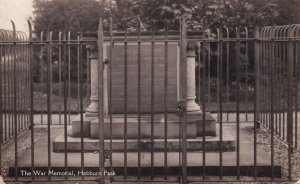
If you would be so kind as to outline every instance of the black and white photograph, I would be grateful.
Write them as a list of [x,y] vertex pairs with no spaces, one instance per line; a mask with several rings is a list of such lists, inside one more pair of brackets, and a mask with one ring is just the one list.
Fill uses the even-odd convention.
[[21,183],[45,184],[52,183],[64,184],[147,183],[155,184],[172,183],[271,184],[300,184],[300,103],[300,0],[0,0],[0,184]]

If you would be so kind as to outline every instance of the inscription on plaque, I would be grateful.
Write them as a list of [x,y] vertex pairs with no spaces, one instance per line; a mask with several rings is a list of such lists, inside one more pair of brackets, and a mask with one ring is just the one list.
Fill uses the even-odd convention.
[[[165,47],[164,43],[155,43],[153,56],[154,62],[154,66],[152,66],[152,48],[151,44],[142,43],[140,53],[141,58],[140,63],[141,67],[140,72],[141,79],[140,83],[141,87],[141,106],[140,108],[142,113],[147,113],[151,112],[151,81],[152,75],[151,68],[154,67],[154,73],[153,77],[154,81],[154,112],[164,112],[164,101],[165,87],[167,87],[167,104],[168,112],[174,112],[177,107],[177,102],[178,84],[177,79],[178,73],[177,69],[178,65],[178,43],[168,43],[168,57],[167,61],[168,69],[167,75],[168,85],[165,85]],[[124,45],[114,45],[113,49],[112,68],[112,103],[113,113],[125,113],[125,107],[124,101],[125,97],[125,46]],[[127,113],[138,113],[138,44],[127,44]],[[109,48],[106,49],[109,53]]]

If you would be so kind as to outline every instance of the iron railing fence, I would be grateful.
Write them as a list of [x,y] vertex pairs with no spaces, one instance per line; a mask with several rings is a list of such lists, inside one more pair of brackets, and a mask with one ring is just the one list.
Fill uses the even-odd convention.
[[9,31],[0,29],[0,34],[1,46],[0,51],[1,65],[0,63],[1,75],[0,81],[1,87],[0,93],[1,103],[0,108],[1,134],[0,138],[2,144],[6,144],[10,140],[30,125],[30,121],[29,117],[30,111],[30,65],[30,51],[27,45],[20,44],[16,44],[16,42],[23,42],[29,40],[24,32]]
[[[167,28],[163,31],[142,32],[139,25],[137,31],[130,34],[126,28],[122,33],[113,32],[111,20],[109,32],[104,32],[100,20],[98,33],[69,32],[65,29],[60,32],[43,31],[36,39],[32,38],[31,26],[28,40],[16,31],[2,31],[2,38],[0,42],[1,58],[1,107],[2,146],[8,138],[14,137],[15,159],[11,171],[13,178],[7,181],[88,180],[101,182],[108,181],[180,181],[184,183],[192,181],[210,181],[207,176],[212,175],[219,176],[215,181],[222,181],[226,175],[235,175],[238,182],[246,172],[256,181],[266,181],[258,177],[267,176],[271,180],[280,180],[276,178],[281,171],[275,163],[274,140],[279,136],[288,143],[288,176],[281,181],[293,179],[291,162],[293,149],[297,149],[298,141],[297,119],[298,103],[298,40],[298,26],[270,27],[255,30],[253,36],[249,36],[247,28],[221,29],[200,31],[196,34],[187,33],[185,22],[181,22],[180,32],[170,32]],[[212,112],[216,114],[218,139],[219,143],[215,152],[215,159],[217,163],[217,169],[212,169],[208,160],[211,156],[206,143],[210,138],[201,135],[197,150],[190,155],[188,113],[185,108],[188,85],[186,81],[187,55],[186,47],[193,47],[196,60],[195,83],[196,101],[201,107],[202,112]],[[95,148],[94,162],[98,162],[93,168],[89,165],[86,138],[84,134],[85,118],[85,109],[93,96],[97,98],[99,108],[95,113],[99,120],[98,133],[99,144]],[[95,177],[81,176],[42,176],[32,175],[20,178],[22,169],[32,172],[39,169],[46,171],[57,169],[61,171],[85,170],[116,171],[120,176]],[[263,168],[259,167],[258,128],[260,124],[270,129],[271,151],[264,159],[271,161]],[[30,126],[31,149],[28,153],[31,159],[29,165],[19,160],[18,146],[22,141],[18,139],[17,132]],[[226,163],[224,132],[227,126],[226,122],[231,122],[231,133],[235,139],[235,149],[232,153],[234,168],[229,172]],[[72,165],[74,158],[68,146],[72,137],[69,136],[70,126],[75,119],[79,122],[79,156],[74,160],[81,161],[77,166]],[[37,153],[36,148],[39,143],[34,143],[35,127],[40,124],[46,125],[45,137],[46,147],[42,153]],[[53,145],[57,130],[53,128],[57,123],[63,137],[63,158],[53,152]],[[179,146],[173,149],[169,147],[170,122],[174,121],[174,113],[182,114],[175,118],[178,123],[176,140]],[[116,134],[113,123],[117,115],[123,126],[119,128],[122,133],[122,152],[116,151],[114,144]],[[254,128],[251,132],[253,139],[250,143],[251,149],[243,147],[244,126],[250,126]],[[174,95],[174,88],[177,92],[175,101],[183,101],[183,105],[179,109],[168,106],[170,96]],[[161,118],[161,149],[157,152],[157,117]],[[131,151],[132,129],[136,129],[136,149]],[[250,159],[253,163],[246,170],[243,164],[244,159]],[[170,71],[177,71],[175,83],[169,76]],[[46,161],[42,165],[36,154],[42,154]],[[136,126],[131,128],[131,117],[136,118]],[[249,158],[243,157],[244,149],[251,153]],[[97,86],[96,90],[91,83],[95,77]],[[170,63],[172,59],[176,61],[175,70]],[[55,158],[60,157],[60,164],[55,165]],[[91,73],[94,67],[103,72]],[[150,123],[148,128],[143,122],[146,118]],[[73,112],[79,113],[78,118],[72,118]],[[206,113],[200,116],[206,123]],[[207,130],[204,122],[200,128]],[[197,167],[193,167],[193,162],[198,162]],[[145,167],[145,156],[149,158]],[[172,165],[175,157],[177,166]],[[121,67],[116,65],[123,60]],[[113,101],[116,96],[120,101]],[[277,85],[275,79],[282,84]],[[146,71],[147,77],[142,73]]]
[[[271,151],[274,151],[274,136],[278,136],[282,140],[288,144],[288,154],[291,155],[295,151],[299,151],[298,147],[299,131],[298,121],[299,97],[299,30],[300,25],[287,25],[283,26],[270,26],[262,28],[259,36],[260,40],[259,51],[259,68],[258,72],[259,78],[258,85],[260,86],[259,95],[259,106],[260,112],[259,119],[263,125],[270,129],[271,137]],[[289,172],[290,173],[292,162],[291,157],[288,156]]]

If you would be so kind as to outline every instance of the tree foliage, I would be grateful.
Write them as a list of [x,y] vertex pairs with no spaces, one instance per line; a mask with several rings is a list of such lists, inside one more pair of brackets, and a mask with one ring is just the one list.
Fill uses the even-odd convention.
[[108,6],[106,1],[86,0],[36,0],[33,5],[35,10],[34,11],[35,16],[34,19],[34,24],[35,32],[38,33],[43,30],[46,30],[47,23],[50,30],[56,31],[58,30],[62,30],[62,27],[65,26],[66,30],[77,31],[79,27],[79,20],[81,23],[81,27],[82,31],[95,31],[98,26],[99,17],[108,17],[108,12],[107,8]]
[[49,29],[55,31],[62,30],[63,23],[67,31],[68,30],[75,32],[78,30],[79,20],[81,21],[81,28],[84,32],[88,31],[92,32],[97,31],[98,23],[100,16],[104,21],[104,28],[107,29],[109,17],[112,17],[114,22],[114,30],[124,30],[124,21],[128,22],[127,26],[132,30],[137,28],[137,24],[140,23],[143,30],[150,30],[153,25],[155,30],[163,30],[165,21],[169,23],[169,29],[174,30],[179,30],[179,19],[183,17],[186,18],[189,30],[197,31],[201,30],[227,27],[232,28],[239,26],[245,26],[249,28],[250,35],[256,23],[261,26],[268,25],[277,25],[298,23],[300,16],[299,12],[300,4],[300,0],[206,0],[34,0],[35,15],[34,20],[34,29],[37,34],[46,29],[46,22],[48,23]]
[[61,28],[63,22],[68,29],[75,30],[78,28],[78,21],[81,20],[83,31],[96,31],[99,17],[103,17],[106,21],[111,15],[113,17],[115,29],[122,29],[125,21],[129,21],[129,26],[136,27],[137,23],[141,21],[143,29],[149,29],[153,23],[156,29],[163,29],[165,20],[169,22],[172,29],[178,29],[178,18],[185,17],[188,21],[189,29],[200,29],[204,27],[229,27],[242,26],[253,27],[258,20],[261,25],[273,24],[285,24],[299,22],[299,15],[298,10],[300,7],[300,1],[298,0],[283,0],[150,0],[60,0],[37,0],[34,2],[35,14],[34,22],[36,33],[45,28],[45,20],[51,25],[53,30]]

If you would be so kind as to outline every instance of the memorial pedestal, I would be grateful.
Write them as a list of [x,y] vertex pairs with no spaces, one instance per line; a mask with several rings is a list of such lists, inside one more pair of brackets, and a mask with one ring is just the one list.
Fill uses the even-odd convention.
[[[150,138],[157,142],[166,138],[168,142],[173,142],[181,139],[181,129],[183,121],[183,114],[176,113],[178,104],[180,87],[179,80],[180,69],[179,48],[177,43],[170,43],[165,47],[164,43],[156,42],[154,50],[149,43],[142,43],[140,49],[140,61],[138,59],[137,44],[132,43],[128,45],[126,51],[122,44],[115,44],[112,51],[112,59],[109,72],[107,62],[104,66],[103,73],[103,94],[104,96],[103,105],[99,106],[98,101],[98,57],[96,45],[88,45],[90,55],[91,69],[91,103],[88,107],[85,113],[82,130],[80,121],[73,121],[71,136],[74,138],[85,137],[89,140],[98,140],[99,136],[99,124],[98,115],[99,107],[103,108],[104,112],[104,139],[107,140],[113,139],[114,144],[123,144],[117,141],[125,138],[135,146],[139,136],[148,144]],[[189,50],[186,56],[186,99],[185,103],[180,105],[186,110],[187,130],[187,142],[199,142],[199,137],[206,136],[216,136],[216,120],[207,112],[204,118],[200,107],[195,101],[196,97],[195,92],[195,51]],[[140,99],[140,111],[142,115],[139,123],[137,114],[138,94],[138,84],[141,84]],[[165,135],[165,123],[164,116],[165,104],[167,107],[167,135]],[[110,47],[108,43],[104,43],[104,59],[108,55]],[[127,114],[127,134],[124,135],[125,122],[124,117],[125,109]],[[152,124],[150,113],[152,109],[152,99],[154,102],[154,119]],[[112,82],[112,93],[108,93],[108,82]],[[167,47],[169,55],[166,61],[164,57]],[[111,120],[108,115],[109,113],[108,109],[112,110],[113,114]],[[167,92],[166,105],[164,102],[164,93]],[[126,109],[125,106],[125,89],[127,93]],[[141,132],[138,132],[138,124],[141,123]],[[125,51],[127,59],[126,64],[124,59]],[[151,136],[151,129],[153,125],[154,132]],[[111,95],[111,104],[107,103]],[[166,76],[168,80],[167,87],[165,81]],[[125,81],[125,74],[127,74],[127,81]],[[140,63],[140,70],[138,71],[139,61]],[[110,129],[112,133],[110,136]],[[152,91],[154,95],[151,95]]]

